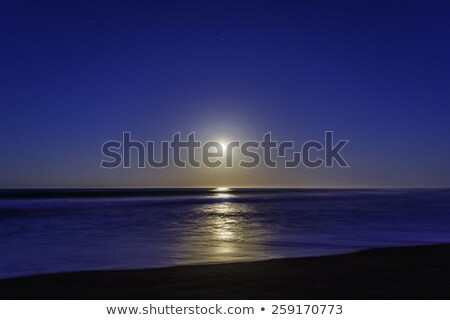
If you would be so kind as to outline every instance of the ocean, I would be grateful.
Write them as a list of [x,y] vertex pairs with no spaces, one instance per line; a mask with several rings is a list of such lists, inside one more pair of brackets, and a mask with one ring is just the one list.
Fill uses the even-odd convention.
[[202,189],[117,189],[111,190],[66,189],[62,190],[0,190],[0,278],[73,271],[149,268],[184,265],[253,261],[279,258],[330,255],[377,247],[450,243],[450,189],[232,189],[228,190]]

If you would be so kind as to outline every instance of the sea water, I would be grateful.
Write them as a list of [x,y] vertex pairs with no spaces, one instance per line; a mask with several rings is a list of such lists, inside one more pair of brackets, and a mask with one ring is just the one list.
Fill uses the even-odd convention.
[[102,190],[43,192],[2,192],[0,203],[0,278],[37,274],[89,270],[103,270],[164,267],[168,266],[264,260],[276,258],[330,255],[376,247],[445,243],[450,242],[450,189],[352,189],[344,190],[322,189],[232,189],[228,190],[192,189],[170,189],[116,190],[112,193]]

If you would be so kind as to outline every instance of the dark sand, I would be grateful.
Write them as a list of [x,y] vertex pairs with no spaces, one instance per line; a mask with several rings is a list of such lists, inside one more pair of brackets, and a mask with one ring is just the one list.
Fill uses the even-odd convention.
[[425,246],[375,249],[349,254],[311,258],[282,259],[259,262],[174,267],[168,268],[140,270],[79,272],[8,279],[0,281],[0,298],[5,299],[450,299],[450,245]]

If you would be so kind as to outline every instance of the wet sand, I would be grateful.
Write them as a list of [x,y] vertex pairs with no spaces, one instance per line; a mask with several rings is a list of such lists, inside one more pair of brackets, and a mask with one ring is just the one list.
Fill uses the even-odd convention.
[[450,299],[450,245],[402,247],[373,249],[349,254],[308,258],[281,259],[257,262],[188,266],[155,269],[112,271],[94,271],[32,276],[19,278],[0,280],[0,299],[7,299]]

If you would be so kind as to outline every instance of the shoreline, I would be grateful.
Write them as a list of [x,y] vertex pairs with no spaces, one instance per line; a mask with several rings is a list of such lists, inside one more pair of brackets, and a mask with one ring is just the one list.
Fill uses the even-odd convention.
[[165,268],[109,271],[87,271],[40,275],[4,279],[0,280],[0,299],[309,299],[450,299],[450,244],[379,248],[344,254],[329,256],[277,259],[264,261],[169,267]]

